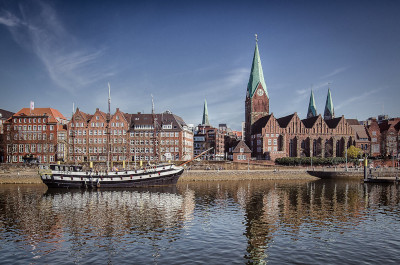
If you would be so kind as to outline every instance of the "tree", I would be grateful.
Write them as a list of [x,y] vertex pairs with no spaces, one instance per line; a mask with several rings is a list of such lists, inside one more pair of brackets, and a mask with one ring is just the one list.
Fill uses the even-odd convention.
[[[362,156],[362,152],[360,148],[354,147],[356,146],[351,145],[347,150],[347,156],[348,158],[355,159]],[[346,155],[346,151],[344,151],[343,154],[344,157]]]

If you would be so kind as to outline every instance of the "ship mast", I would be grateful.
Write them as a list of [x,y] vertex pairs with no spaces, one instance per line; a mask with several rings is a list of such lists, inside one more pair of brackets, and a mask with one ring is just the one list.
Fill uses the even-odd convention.
[[158,156],[157,147],[160,143],[159,142],[157,146],[157,135],[156,137],[157,131],[157,120],[155,112],[154,103],[154,99],[152,94],[151,93],[152,103],[152,110],[153,128],[153,152],[154,158],[156,161],[157,164],[158,162]]
[[108,89],[109,87],[108,96],[108,112],[106,116],[107,136],[107,171],[109,171],[110,151],[111,147],[110,134],[111,133],[110,128],[110,115],[111,117],[110,110],[111,99],[110,90],[110,85],[108,82]]
[[70,126],[72,129],[71,135],[72,139],[73,151],[72,149],[73,159],[73,163],[76,164],[75,149],[75,136],[76,138],[75,132],[74,115],[74,102],[73,104],[72,114],[71,121],[71,125],[73,126]]

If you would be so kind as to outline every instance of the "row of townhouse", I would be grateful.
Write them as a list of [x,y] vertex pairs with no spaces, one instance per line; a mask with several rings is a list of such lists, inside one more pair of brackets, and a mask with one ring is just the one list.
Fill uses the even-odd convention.
[[130,114],[124,113],[117,108],[113,115],[109,115],[97,109],[94,114],[87,114],[77,108],[69,121],[57,110],[50,108],[39,108],[31,109],[25,107],[8,119],[4,124],[3,145],[5,150],[4,154],[5,162],[12,163],[22,163],[33,159],[41,163],[50,163],[58,161],[71,162],[82,162],[91,161],[95,162],[120,161],[190,160],[193,156],[193,134],[186,124],[180,117],[169,112],[158,114]]

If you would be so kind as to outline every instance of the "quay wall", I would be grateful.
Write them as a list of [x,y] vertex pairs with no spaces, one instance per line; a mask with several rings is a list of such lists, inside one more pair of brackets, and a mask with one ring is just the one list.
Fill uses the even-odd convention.
[[317,180],[318,178],[310,175],[304,170],[189,170],[185,171],[179,180],[179,182],[194,181],[214,181],[237,180],[289,180],[293,179],[312,180]]

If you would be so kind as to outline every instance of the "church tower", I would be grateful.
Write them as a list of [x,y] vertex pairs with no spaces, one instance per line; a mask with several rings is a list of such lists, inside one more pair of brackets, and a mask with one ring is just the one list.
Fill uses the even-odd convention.
[[324,113],[324,118],[325,120],[329,120],[335,118],[334,109],[331,95],[330,88],[328,88],[328,92],[326,102]]
[[257,33],[256,36],[256,42],[252,65],[247,90],[245,102],[245,141],[248,146],[250,146],[251,136],[251,126],[259,119],[269,114],[269,98],[266,85],[264,78],[260,57],[258,48],[258,44]]
[[307,115],[307,118],[309,118],[317,116],[316,104],[315,103],[314,94],[312,90],[311,91],[311,92],[309,104]]
[[201,124],[206,126],[210,126],[208,115],[208,111],[206,98],[204,102],[203,115],[202,122]]

